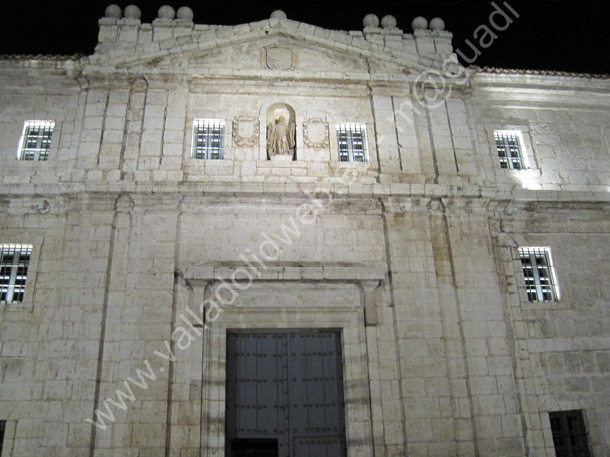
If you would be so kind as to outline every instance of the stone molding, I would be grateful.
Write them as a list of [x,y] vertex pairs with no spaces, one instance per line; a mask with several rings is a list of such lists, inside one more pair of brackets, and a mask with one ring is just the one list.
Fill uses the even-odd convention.
[[[266,269],[259,268],[260,275],[255,277],[255,281],[318,281],[351,282],[366,281],[366,290],[371,287],[370,281],[380,281],[386,278],[388,270],[387,264],[383,262],[349,263],[313,263],[307,264],[301,263],[297,264],[289,262],[269,262],[265,262]],[[212,262],[201,265],[187,267],[184,272],[184,279],[190,284],[203,284],[211,281],[228,280],[237,277],[238,270],[250,271],[246,262]]]
[[[182,279],[192,287],[207,290],[211,293],[216,287],[224,287],[232,283],[238,291],[248,290],[256,284],[263,286],[270,283],[282,285],[288,289],[297,288],[308,282],[314,283],[317,287],[349,285],[354,286],[361,290],[361,306],[364,311],[364,322],[366,326],[378,326],[378,315],[377,310],[383,300],[379,296],[377,292],[381,287],[388,274],[388,264],[381,262],[349,263],[321,263],[297,264],[289,262],[264,262],[264,269],[254,261],[250,266],[245,262],[213,262],[207,264],[189,267],[185,269]],[[250,282],[247,287],[239,285],[241,278]]]
[[558,202],[575,208],[579,207],[589,210],[596,208],[601,210],[610,204],[610,193],[606,192],[539,190],[535,191],[505,186],[494,188],[475,185],[465,186],[453,186],[440,184],[372,183],[358,183],[346,185],[328,182],[312,183],[282,183],[252,182],[244,183],[222,182],[187,182],[177,183],[120,181],[116,182],[100,181],[90,182],[63,182],[52,184],[14,183],[0,183],[0,193],[10,198],[54,198],[59,196],[81,202],[84,193],[90,196],[84,200],[89,205],[112,208],[120,194],[131,193],[133,198],[139,197],[144,198],[149,197],[157,204],[158,200],[166,199],[169,194],[176,192],[184,194],[177,199],[190,196],[226,196],[245,198],[260,195],[290,197],[302,197],[305,191],[314,192],[318,189],[326,189],[332,196],[367,198],[392,198],[396,199],[423,198],[437,199],[442,198],[464,198],[471,201],[483,199],[492,211],[496,209],[497,202],[504,204],[510,200],[515,204],[529,205],[535,201],[537,208],[552,212]]

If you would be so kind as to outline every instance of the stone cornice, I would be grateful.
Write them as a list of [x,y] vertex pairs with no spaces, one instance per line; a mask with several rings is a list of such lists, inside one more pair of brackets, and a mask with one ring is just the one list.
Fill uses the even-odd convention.
[[146,182],[100,182],[44,184],[0,184],[0,196],[4,199],[65,197],[71,199],[108,199],[116,200],[120,195],[154,196],[160,198],[170,199],[175,203],[177,196],[202,198],[211,197],[224,197],[249,199],[276,198],[295,201],[309,199],[308,194],[321,194],[325,191],[335,199],[394,199],[396,203],[401,199],[421,199],[451,201],[465,200],[488,202],[536,203],[551,206],[556,202],[599,208],[610,206],[610,192],[566,191],[544,190],[529,190],[504,186],[491,187],[471,185],[467,186],[453,186],[434,184],[367,184],[313,183],[280,183],[184,182],[178,183]]
[[[384,262],[351,263],[347,262],[340,263],[282,262],[266,262],[266,269],[260,271],[257,281],[305,281],[309,280],[316,281],[380,281],[386,278],[388,270],[388,265]],[[245,268],[243,262],[209,262],[205,264],[187,267],[184,273],[184,278],[189,282],[201,282],[214,281],[220,279],[231,279],[237,270]]]
[[560,75],[507,74],[493,73],[477,73],[472,76],[473,94],[473,99],[486,103],[494,103],[498,101],[504,101],[514,105],[523,106],[529,104],[555,104],[559,105],[574,104],[605,106],[610,105],[610,79],[588,78]]

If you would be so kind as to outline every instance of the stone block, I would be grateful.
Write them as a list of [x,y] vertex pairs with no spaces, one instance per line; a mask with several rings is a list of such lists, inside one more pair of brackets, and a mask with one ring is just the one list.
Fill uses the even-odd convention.
[[147,45],[152,43],[153,39],[153,32],[152,25],[150,24],[142,24],[139,32],[137,42],[138,44]]
[[310,35],[314,36],[316,31],[317,27],[304,23],[300,23],[298,26],[298,30],[306,34],[306,35]]
[[208,45],[213,45],[216,40],[216,30],[212,29],[213,30],[205,30],[200,33],[198,37],[198,41],[200,42],[204,42]]
[[590,382],[588,378],[583,376],[573,376],[569,377],[564,377],[564,383],[566,392],[576,393],[589,392],[590,390]]
[[331,40],[335,41],[342,44],[347,45],[351,44],[352,38],[348,33],[339,31],[331,31],[328,38]]
[[425,36],[418,37],[416,34],[415,42],[417,47],[418,53],[423,55],[430,54],[435,54],[436,50],[434,42],[432,38]]
[[149,170],[135,170],[133,173],[133,179],[136,181],[145,182],[150,181],[151,177],[151,174]]

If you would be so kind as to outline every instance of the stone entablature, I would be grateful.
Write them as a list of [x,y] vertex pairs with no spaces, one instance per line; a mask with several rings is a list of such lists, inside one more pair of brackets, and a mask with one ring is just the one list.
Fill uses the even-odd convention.
[[[180,182],[189,181],[289,183],[342,182],[344,176],[362,165],[337,162],[336,124],[342,122],[357,122],[367,125],[370,161],[362,172],[356,170],[357,182],[364,184],[378,179],[383,183],[478,185],[499,187],[526,186],[532,189],[607,192],[609,175],[603,164],[608,162],[607,148],[598,135],[604,135],[602,114],[610,104],[610,89],[606,80],[555,76],[476,73],[472,80],[477,89],[468,94],[454,90],[450,98],[429,111],[434,123],[429,125],[426,109],[409,96],[409,85],[394,83],[374,88],[371,95],[364,84],[350,79],[295,83],[301,77],[290,72],[291,78],[277,77],[278,70],[258,69],[275,73],[273,87],[253,75],[247,86],[225,74],[223,85],[213,79],[176,77],[169,88],[162,82],[168,78],[149,67],[146,78],[135,79],[129,71],[115,68],[98,69],[83,76],[82,61],[12,60],[3,61],[0,76],[2,91],[0,130],[3,134],[0,163],[7,172],[2,179],[6,183],[101,182]],[[279,164],[266,160],[266,109],[273,103],[289,102],[296,110],[297,160]],[[198,161],[190,157],[193,118],[224,118],[226,125],[224,160]],[[17,148],[24,121],[36,118],[54,120],[56,125],[48,162],[17,161]],[[526,170],[500,170],[493,141],[494,129],[521,129],[527,142],[531,167]],[[133,116],[143,116],[142,123],[125,121]],[[162,146],[155,138],[165,138]]]

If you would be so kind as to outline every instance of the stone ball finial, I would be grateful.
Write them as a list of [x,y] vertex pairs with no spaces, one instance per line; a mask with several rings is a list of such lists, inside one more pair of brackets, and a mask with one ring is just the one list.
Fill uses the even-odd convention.
[[396,18],[394,16],[390,15],[385,15],[381,20],[381,24],[384,29],[387,29],[396,28],[397,22]]
[[436,31],[441,31],[445,30],[445,24],[443,20],[443,19],[437,17],[431,20],[429,25],[431,30]]
[[181,20],[185,20],[192,21],[194,16],[194,14],[191,8],[184,6],[179,8],[176,14],[177,18]]
[[285,12],[281,10],[276,10],[272,12],[270,16],[271,19],[287,19],[287,16]]
[[428,22],[425,18],[420,16],[421,17],[416,17],[412,22],[412,29],[415,30],[426,30],[428,27]]
[[379,21],[379,17],[374,14],[368,14],[364,17],[363,22],[363,26],[366,27],[378,27],[380,22]]
[[138,19],[138,21],[141,17],[141,12],[140,8],[134,5],[130,5],[125,8],[124,13],[124,17],[127,18],[134,19]]
[[122,11],[121,9],[118,5],[114,4],[110,4],[105,10],[105,17],[108,18],[120,19],[122,16]]
[[168,5],[165,5],[160,7],[158,11],[158,15],[157,15],[159,19],[166,19],[173,20],[175,17],[176,13],[173,7],[172,7]]

